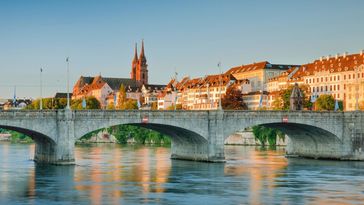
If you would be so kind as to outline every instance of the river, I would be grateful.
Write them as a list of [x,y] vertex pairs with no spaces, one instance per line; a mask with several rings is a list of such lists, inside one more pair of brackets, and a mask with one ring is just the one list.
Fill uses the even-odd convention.
[[227,163],[205,163],[175,160],[170,159],[170,148],[141,146],[125,146],[110,144],[76,146],[75,154],[77,166],[45,166],[37,165],[32,161],[35,145],[0,143],[0,204],[172,204],[217,204],[221,205],[236,204],[364,204],[364,162],[328,161],[291,158],[284,158],[284,149],[263,151],[256,147],[236,146],[225,146]]

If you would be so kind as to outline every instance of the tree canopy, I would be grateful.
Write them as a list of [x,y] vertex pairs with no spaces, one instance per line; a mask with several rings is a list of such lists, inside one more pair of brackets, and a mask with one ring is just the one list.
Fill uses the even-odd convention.
[[[64,109],[67,105],[67,99],[65,98],[43,98],[42,101],[42,109]],[[94,97],[90,96],[85,99],[86,101],[86,109],[100,109],[100,104],[98,100]],[[71,108],[74,109],[83,109],[82,104],[83,99],[77,99],[75,100],[71,100]],[[27,109],[34,110],[39,109],[40,99],[36,99],[38,100],[35,100],[29,105],[24,109]]]
[[[294,86],[292,85],[286,89],[280,90],[274,100],[272,104],[273,109],[278,110],[289,110],[290,106],[290,98]],[[310,101],[310,88],[307,84],[303,84],[299,86],[299,88],[302,92],[303,96],[303,108],[310,109],[311,109],[312,105],[312,104]]]
[[275,146],[276,144],[277,137],[284,140],[285,135],[281,131],[277,129],[269,128],[262,126],[253,126],[252,129],[254,135],[256,140],[258,140],[261,144],[262,147],[266,146],[267,141],[269,145],[270,146]]
[[248,109],[246,104],[244,103],[242,94],[240,90],[236,87],[235,86],[231,86],[229,87],[228,87],[224,96],[222,97],[221,102],[222,108],[228,110],[244,110]]
[[317,110],[321,111],[326,110],[334,110],[335,106],[335,100],[332,95],[327,94],[323,94],[319,96],[315,102],[316,111]]

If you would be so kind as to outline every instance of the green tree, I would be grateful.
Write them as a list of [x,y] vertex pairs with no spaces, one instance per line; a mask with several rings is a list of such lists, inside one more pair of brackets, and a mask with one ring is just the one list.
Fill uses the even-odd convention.
[[[131,125],[119,125],[107,128],[107,132],[112,135],[117,139],[118,143],[125,144],[127,143],[128,139],[132,139],[133,138],[137,144],[153,143],[156,144],[170,144],[171,142],[170,137],[160,133],[153,130]],[[80,139],[89,139],[94,135],[103,130],[104,129],[100,129],[87,134]]]
[[242,94],[240,90],[234,86],[229,86],[231,87],[228,87],[224,96],[222,97],[221,102],[222,108],[228,110],[245,110],[247,109],[247,105],[244,103]]
[[[290,106],[290,97],[294,86],[292,85],[287,88],[288,89],[280,90],[272,103],[272,106],[274,110],[289,110]],[[303,84],[299,86],[299,87],[302,92],[303,96],[303,108],[310,109],[311,109],[312,105],[311,101],[310,100],[310,88],[308,85],[304,84]]]
[[111,110],[115,109],[114,103],[112,102],[110,102],[110,104],[109,102],[106,108],[106,109]]
[[332,95],[326,94],[321,94],[317,99],[315,103],[316,110],[322,111],[323,110],[334,110],[335,104],[335,100]]
[[125,103],[123,104],[122,109],[125,110],[133,110],[138,109],[137,101],[132,99],[127,99]]
[[260,142],[262,147],[265,147],[267,142],[268,142],[269,146],[276,146],[276,143],[277,137],[280,139],[284,140],[285,135],[281,131],[277,129],[269,128],[262,126],[253,126],[252,129],[255,139],[259,141]]
[[[65,98],[43,98],[42,101],[42,108],[45,109],[63,109],[66,107],[67,103],[67,99]],[[40,105],[40,99],[36,99],[30,104],[25,107],[25,109],[34,110],[39,109]]]
[[126,101],[127,101],[126,94],[126,90],[124,85],[122,83],[119,89],[119,91],[117,103],[117,109],[123,109],[123,107]]
[[156,102],[152,102],[151,105],[151,110],[158,110],[158,103]]
[[182,105],[181,104],[173,105],[172,103],[172,105],[166,108],[166,110],[182,110]]
[[[100,103],[95,97],[91,96],[87,97],[86,98],[86,107],[85,109],[100,109],[101,108],[101,104]],[[77,100],[72,100],[71,104],[71,108],[77,110],[79,110],[84,109],[83,106],[82,105],[83,99],[75,99]]]

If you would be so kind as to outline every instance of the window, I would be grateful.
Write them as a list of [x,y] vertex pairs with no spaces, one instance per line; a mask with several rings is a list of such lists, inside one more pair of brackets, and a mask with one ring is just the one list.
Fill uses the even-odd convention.
[[321,86],[321,92],[323,92],[323,86]]
[[360,73],[358,73],[357,76],[357,78],[360,78]]
[[323,77],[321,77],[321,82],[323,82]]
[[353,78],[354,80],[355,78],[355,74],[352,74]]
[[338,81],[340,81],[340,76],[337,76]]
[[[309,79],[309,83],[311,83],[311,79]],[[364,76],[364,73],[363,74]]]
[[330,85],[330,91],[332,91],[332,85]]
[[336,85],[334,85],[334,92],[336,89]]
[[344,84],[344,91],[346,88],[346,84]]
[[337,85],[337,89],[339,92],[340,88],[340,85]]
[[[325,80],[326,83],[328,81],[328,77],[326,77]],[[331,82],[331,79],[330,80]]]
[[336,76],[334,76],[334,81],[336,81]]
[[330,81],[332,81],[332,77],[330,77]]
[[315,87],[313,87],[313,92],[315,92]]
[[312,81],[313,79],[313,83],[315,83],[315,79],[313,77]]
[[349,73],[348,78],[349,79],[351,79],[351,75]]
[[340,94],[338,92],[337,96],[338,100],[340,98]]
[[344,80],[346,80],[346,75],[344,75]]
[[328,91],[328,86],[325,86],[325,91]]

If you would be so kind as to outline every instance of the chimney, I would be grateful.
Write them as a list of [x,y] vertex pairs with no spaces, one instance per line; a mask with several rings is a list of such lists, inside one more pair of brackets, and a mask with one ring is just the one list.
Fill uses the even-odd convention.
[[347,57],[348,52],[344,52],[343,56],[344,58]]
[[335,59],[338,59],[339,55],[338,52],[335,56]]
[[331,55],[328,55],[326,58],[326,60],[329,60],[331,57]]
[[364,55],[364,50],[361,50],[360,53],[360,55]]
[[323,59],[322,55],[320,58],[320,61],[324,60]]

